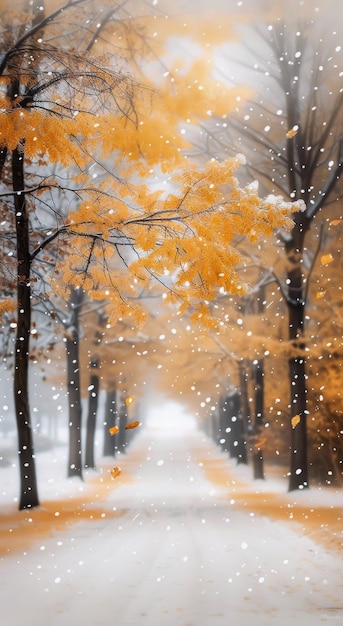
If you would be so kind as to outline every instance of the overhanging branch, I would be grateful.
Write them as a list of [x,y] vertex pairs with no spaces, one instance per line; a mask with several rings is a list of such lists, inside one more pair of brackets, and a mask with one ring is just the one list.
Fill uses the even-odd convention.
[[5,54],[0,65],[0,75],[2,75],[6,67],[9,60],[13,55],[17,53],[23,43],[38,32],[43,29],[46,25],[57,17],[61,13],[67,9],[74,6],[80,4],[86,0],[68,0],[65,4],[54,11],[45,17],[22,35],[17,41],[13,47]]

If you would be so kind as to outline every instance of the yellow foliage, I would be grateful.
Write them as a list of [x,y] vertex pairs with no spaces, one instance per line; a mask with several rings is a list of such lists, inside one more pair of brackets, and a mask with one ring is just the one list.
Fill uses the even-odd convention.
[[206,57],[197,59],[187,72],[173,72],[171,76],[167,77],[165,84],[161,89],[165,106],[171,116],[178,116],[188,123],[197,123],[199,119],[214,115],[221,116],[229,114],[237,106],[237,102],[243,101],[251,95],[251,90],[244,86],[232,88],[211,77],[211,73],[213,69],[211,60]]
[[[53,189],[52,211],[59,218],[61,258],[52,285],[61,296],[74,286],[84,289],[95,299],[107,301],[111,307],[111,321],[129,315],[136,324],[143,324],[145,316],[138,303],[142,289],[149,289],[153,277],[161,288],[166,303],[190,310],[192,317],[207,326],[213,325],[210,302],[220,293],[240,293],[245,289],[235,269],[242,260],[234,245],[238,235],[252,240],[270,235],[276,228],[287,228],[291,225],[290,215],[298,206],[285,203],[278,197],[259,198],[257,184],[241,187],[235,174],[245,161],[241,155],[221,161],[211,160],[202,167],[185,157],[184,150],[189,146],[185,129],[181,125],[196,124],[212,115],[225,116],[250,94],[245,87],[230,88],[215,77],[209,50],[227,37],[226,19],[212,25],[201,19],[189,29],[188,17],[178,17],[172,21],[145,15],[129,26],[120,13],[103,32],[106,36],[100,38],[104,47],[114,41],[116,57],[104,57],[99,42],[83,60],[82,51],[60,49],[58,39],[62,25],[69,29],[69,10],[74,19],[81,15],[76,3],[68,3],[62,15],[45,25],[46,44],[37,52],[43,68],[52,63],[53,85],[39,93],[46,105],[21,100],[21,95],[10,99],[2,95],[0,99],[0,147],[21,149],[25,158]],[[156,79],[156,85],[149,82],[143,74],[143,68],[155,63],[157,51],[173,32],[204,44],[204,54],[192,64],[185,58]],[[22,85],[36,86],[38,63],[23,73]],[[143,30],[146,24],[153,25],[157,33],[147,45]],[[51,196],[40,188],[40,200],[49,206]],[[58,172],[55,179],[46,175],[49,163]],[[47,0],[46,9],[59,6],[59,0]],[[92,15],[92,2],[80,4]],[[68,66],[68,80],[58,82]],[[29,20],[30,16],[18,12],[17,19]],[[165,61],[168,57],[168,45],[160,57]],[[64,184],[69,190],[57,196]],[[90,22],[88,37],[95,26]],[[71,188],[76,191],[70,203]],[[152,191],[152,184],[160,189]],[[45,74],[39,80],[48,80]]]
[[[220,293],[243,293],[245,288],[235,269],[243,260],[235,246],[235,238],[240,235],[253,239],[269,235],[277,228],[288,228],[292,222],[289,215],[300,205],[286,203],[279,197],[259,198],[257,184],[240,187],[236,172],[245,159],[240,155],[221,162],[213,160],[200,169],[189,164],[171,178],[172,193],[150,192],[148,185],[131,183],[124,190],[119,183],[119,194],[115,198],[103,185],[96,190],[87,190],[87,197],[70,215],[69,234],[70,242],[68,264],[61,267],[64,284],[83,287],[93,298],[107,300],[112,307],[111,322],[130,313],[137,324],[144,323],[144,315],[140,309],[138,294],[142,288],[149,289],[152,277],[157,277],[161,287],[166,279],[169,285],[164,293],[165,303],[180,306],[182,311],[190,309],[193,321],[199,321],[207,327],[215,327],[208,303]],[[132,251],[126,258],[126,250]]]
[[0,316],[4,315],[6,313],[14,311],[16,307],[16,305],[14,301],[9,299],[5,299],[0,301]]
[[[133,223],[137,231],[145,226],[146,237],[141,248],[142,256],[130,264],[130,269],[140,284],[148,284],[151,275],[174,276],[172,290],[165,298],[166,302],[181,302],[183,310],[196,304],[197,312],[193,313],[193,319],[209,319],[209,308],[202,300],[212,300],[220,292],[242,293],[245,287],[234,270],[243,258],[233,246],[236,235],[244,235],[252,239],[258,236],[270,234],[275,228],[288,227],[292,224],[289,214],[296,209],[295,205],[287,204],[277,197],[260,199],[256,184],[241,189],[235,176],[236,170],[243,161],[241,155],[221,163],[212,160],[203,170],[191,168],[173,178],[179,186],[178,193],[174,193],[164,200],[158,198],[155,213],[150,209],[149,214],[131,219],[128,224],[132,230]],[[138,236],[134,238],[137,244],[142,240]]]
[[330,252],[329,254],[325,254],[321,256],[321,263],[322,265],[326,265],[332,262],[333,262],[334,258],[332,254]]
[[[93,116],[85,114],[74,119],[65,118],[62,120],[57,116],[30,108],[8,108],[6,112],[0,112],[0,145],[12,150],[18,146],[21,142],[25,141],[25,154],[29,159],[33,159],[38,155],[44,154],[49,157],[50,162],[59,163],[66,167],[75,162],[81,167],[85,162],[84,150],[80,145],[80,137],[86,138],[92,131]],[[74,139],[78,136],[78,140]]]

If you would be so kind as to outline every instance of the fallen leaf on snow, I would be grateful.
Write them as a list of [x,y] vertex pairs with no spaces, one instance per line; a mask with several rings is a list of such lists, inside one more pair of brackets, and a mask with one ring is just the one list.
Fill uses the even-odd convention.
[[121,473],[121,468],[118,466],[114,466],[111,470],[111,477],[114,479],[120,475]]

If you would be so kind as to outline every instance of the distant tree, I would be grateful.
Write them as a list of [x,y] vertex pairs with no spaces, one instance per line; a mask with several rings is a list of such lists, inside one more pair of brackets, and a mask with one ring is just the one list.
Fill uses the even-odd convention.
[[98,408],[99,394],[99,390],[100,384],[98,371],[99,363],[97,359],[93,359],[90,364],[90,367],[94,370],[90,377],[89,386],[88,412],[86,426],[86,440],[85,463],[85,467],[95,469],[95,456],[94,449],[95,441],[96,421]]
[[106,397],[104,415],[104,422],[103,420],[104,431],[103,456],[114,456],[116,451],[116,441],[115,437],[111,436],[110,432],[110,428],[118,425],[117,392],[115,387],[106,390]]
[[69,417],[68,421],[69,429],[68,477],[77,476],[82,477],[82,450],[81,437],[82,415],[81,374],[79,350],[80,338],[80,315],[85,293],[79,288],[72,288],[70,292],[69,305],[70,314],[68,317],[67,327],[65,333],[65,340],[66,350],[68,403],[69,409]]
[[343,450],[342,413],[343,409],[342,396],[343,319],[342,280],[342,259],[340,251],[342,244],[342,218],[329,220],[325,230],[320,257],[313,271],[309,293],[310,317],[307,330],[308,366],[308,386],[311,391],[308,398],[309,410],[309,460],[310,470],[315,480],[323,484],[342,485],[343,469],[342,464]]
[[96,323],[94,331],[93,344],[91,348],[88,352],[89,357],[88,366],[90,370],[90,375],[88,389],[88,409],[86,425],[86,438],[85,461],[85,467],[89,467],[95,469],[95,436],[99,401],[100,385],[100,380],[99,369],[101,365],[100,359],[98,353],[98,349],[102,341],[104,333],[104,328],[107,318],[100,306],[96,312]]

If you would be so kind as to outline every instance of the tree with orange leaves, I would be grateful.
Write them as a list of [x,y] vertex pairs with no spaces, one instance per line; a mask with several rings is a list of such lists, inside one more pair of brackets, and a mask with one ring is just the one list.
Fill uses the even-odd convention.
[[[240,148],[250,157],[246,173],[259,176],[266,190],[279,193],[291,199],[303,199],[304,211],[295,213],[292,231],[278,235],[284,250],[283,271],[271,272],[278,284],[288,312],[288,339],[294,348],[288,362],[289,388],[290,473],[289,490],[305,489],[309,487],[308,447],[308,395],[306,364],[306,331],[308,324],[306,312],[310,285],[315,263],[322,257],[319,253],[326,221],[333,217],[341,217],[343,158],[343,136],[342,121],[343,99],[341,67],[342,63],[341,32],[333,18],[335,11],[329,16],[325,3],[320,10],[312,4],[293,2],[286,8],[276,6],[272,21],[267,13],[259,15],[259,24],[254,20],[250,33],[256,35],[256,46],[253,51],[243,45],[239,62],[245,54],[246,66],[252,70],[248,75],[251,86],[256,85],[256,95],[233,116],[226,120],[226,138],[221,128],[217,143],[213,129],[209,129],[211,150],[218,155],[218,148],[226,155]],[[265,282],[270,282],[271,274],[269,270],[264,270]],[[324,265],[333,261],[330,255],[321,261]],[[318,301],[324,294],[318,292]]]

